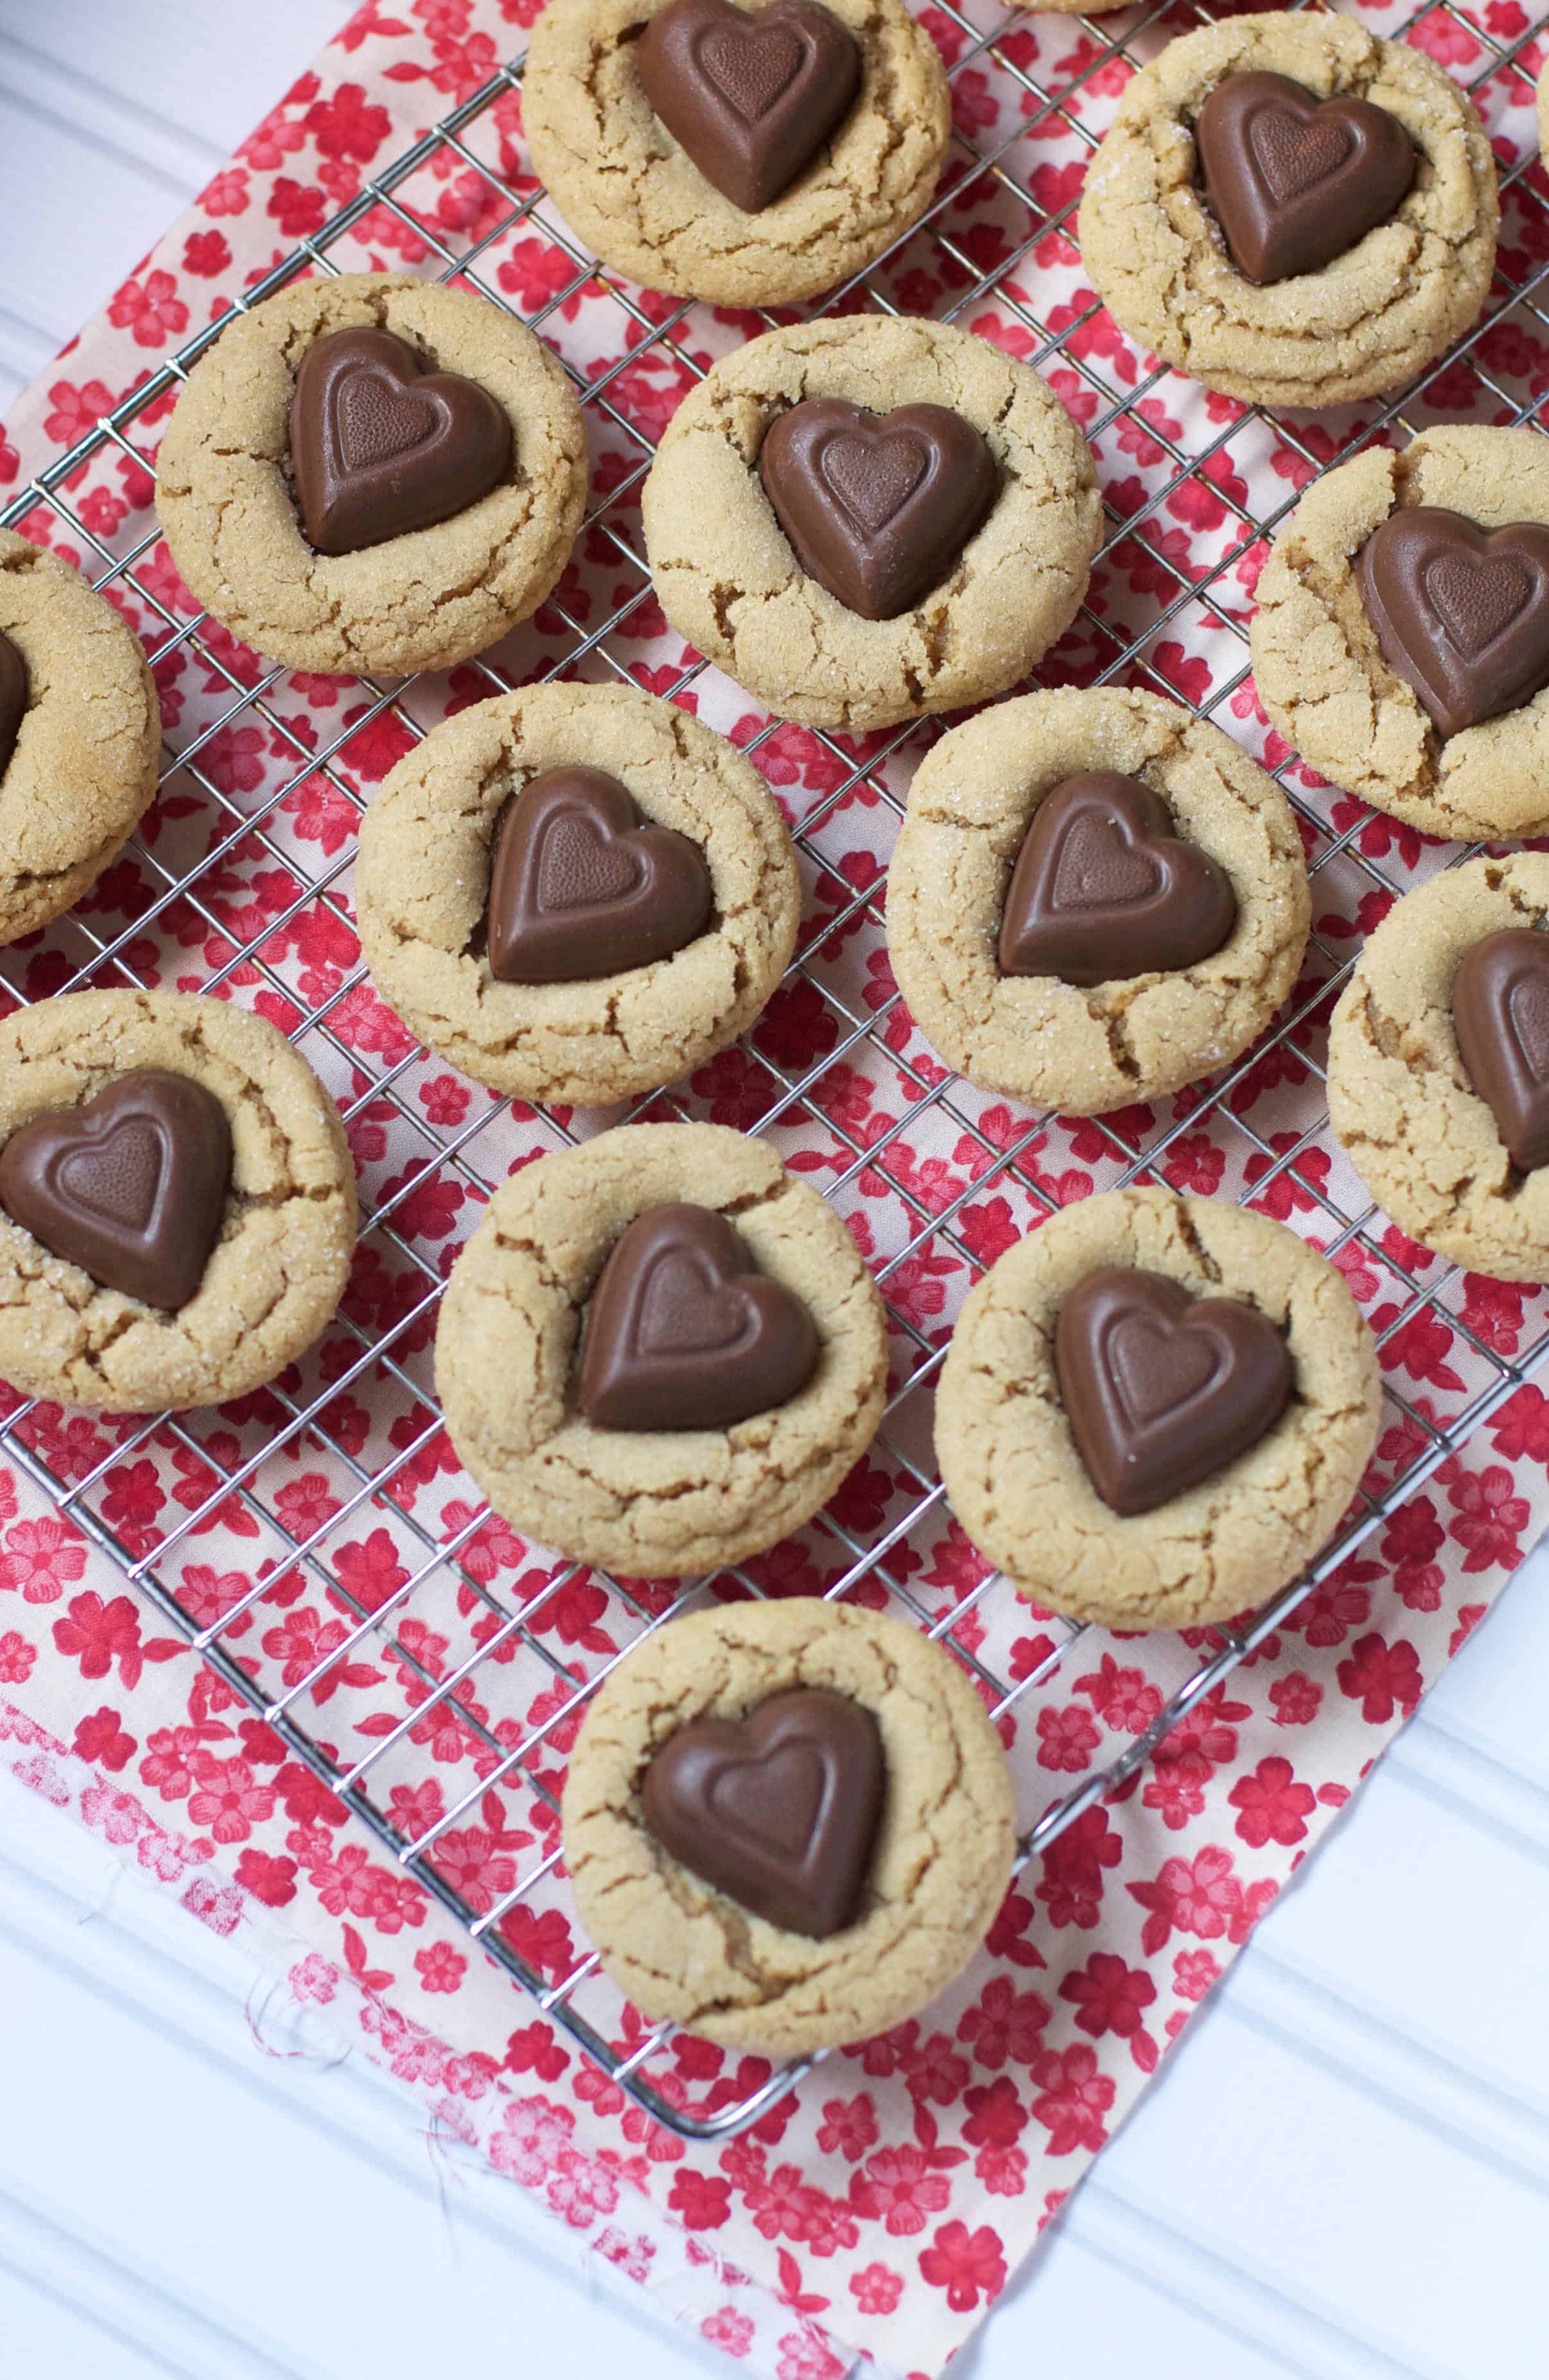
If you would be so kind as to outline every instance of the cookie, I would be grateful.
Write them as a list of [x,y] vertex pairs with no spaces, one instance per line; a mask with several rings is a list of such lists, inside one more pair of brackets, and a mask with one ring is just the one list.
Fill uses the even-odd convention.
[[564,1852],[579,1914],[612,1979],[649,2021],[667,2019],[712,2041],[779,2058],[863,2038],[899,2023],[952,1983],[980,1944],[1006,1889],[1016,1846],[1014,1793],[998,1737],[972,1685],[950,1655],[898,1620],[849,1605],[795,1599],[713,1607],[667,1622],[612,1671],[588,1712],[571,1758],[563,1803]]
[[949,1502],[970,1539],[1022,1595],[1071,1617],[1124,1629],[1179,1628],[1222,1620],[1265,1598],[1310,1561],[1344,1515],[1375,1445],[1382,1396],[1374,1342],[1338,1271],[1287,1228],[1249,1210],[1150,1188],[1107,1193],[1064,1209],[1006,1252],[970,1293],[948,1349],[936,1402],[936,1450]]
[[1366,943],[1334,1014],[1327,1060],[1332,1125],[1370,1192],[1404,1232],[1434,1252],[1485,1276],[1535,1283],[1549,1279],[1549,1172],[1543,1172],[1543,1110],[1549,1086],[1549,856],[1523,852],[1505,858],[1482,857],[1445,872],[1399,901]]
[[524,325],[472,294],[392,274],[357,274],[299,282],[230,322],[192,370],[165,431],[159,457],[158,516],[178,571],[201,603],[246,644],[301,672],[400,674],[449,667],[488,646],[536,609],[562,572],[580,522],[589,478],[581,408],[559,363]]
[[1300,840],[1291,808],[1275,783],[1221,731],[1149,692],[1107,689],[1043,691],[998,705],[943,736],[917,771],[888,876],[887,946],[899,988],[920,1028],[951,1066],[981,1087],[1076,1115],[1165,1096],[1229,1062],[1253,1041],[1295,984],[1308,934],[1310,903]]
[[[652,288],[727,306],[787,305],[813,298],[863,270],[905,233],[929,205],[950,139],[950,108],[944,70],[931,38],[897,0],[784,0],[749,11],[761,30],[747,35],[726,0],[551,0],[534,28],[523,82],[523,120],[535,168],[570,225],[605,263]],[[733,182],[756,131],[763,152],[778,142],[777,172],[795,167],[774,192],[740,185],[744,206],[705,172],[701,159]],[[839,29],[838,68],[848,50],[855,84],[837,83],[834,63],[816,56],[812,23],[825,16]],[[648,48],[665,32],[677,35],[663,56],[657,87],[670,120],[664,123],[646,90]],[[823,103],[835,86],[843,112],[825,125]],[[734,104],[738,92],[757,108],[753,121]],[[699,63],[707,45],[720,81]],[[770,98],[783,65],[790,79]]]
[[10,942],[68,909],[119,850],[156,793],[161,717],[155,689],[140,642],[112,605],[67,564],[16,534],[0,531],[0,941]]
[[1418,48],[1375,38],[1349,18],[1323,12],[1237,16],[1172,42],[1129,82],[1088,172],[1078,221],[1083,265],[1116,321],[1136,342],[1207,387],[1250,401],[1304,407],[1337,405],[1401,386],[1473,322],[1490,287],[1499,212],[1489,139],[1469,98]]
[[[689,1073],[750,1026],[775,987],[795,946],[800,892],[789,835],[752,762],[689,714],[632,687],[555,683],[528,687],[457,712],[396,765],[370,806],[360,828],[355,894],[362,949],[378,989],[415,1035],[463,1071],[505,1095],[565,1105],[616,1101]],[[663,950],[649,939],[675,902],[686,905]],[[613,785],[554,788],[582,767]],[[544,811],[530,832],[521,805]]]
[[212,997],[116,990],[69,994],[18,1012],[0,1026],[0,1377],[28,1395],[102,1411],[131,1413],[225,1402],[268,1382],[306,1348],[333,1315],[350,1268],[358,1219],[353,1169],[335,1104],[304,1061],[266,1020]]
[[[1437,836],[1462,839],[1527,838],[1549,830],[1549,443],[1531,429],[1446,427],[1423,432],[1400,453],[1372,447],[1310,486],[1279,532],[1259,580],[1250,643],[1256,687],[1270,719],[1319,773],[1377,808]],[[1371,556],[1379,562],[1382,586],[1372,595]],[[1488,709],[1491,695],[1511,707]]]
[[[888,1366],[882,1302],[842,1221],[817,1193],[785,1172],[772,1149],[726,1128],[702,1124],[623,1126],[529,1165],[501,1187],[451,1273],[438,1328],[435,1371],[447,1429],[459,1456],[494,1508],[526,1532],[571,1557],[629,1575],[672,1576],[713,1570],[766,1548],[811,1519],[867,1447],[881,1418]],[[654,1309],[624,1354],[634,1363],[693,1350],[701,1365],[744,1350],[762,1360],[753,1326],[771,1327],[753,1306],[770,1287],[785,1291],[807,1308],[818,1340],[816,1370],[788,1401],[721,1427],[616,1427],[590,1420],[578,1396],[577,1351],[604,1269],[630,1225],[664,1207],[687,1202],[731,1221],[752,1274],[729,1281],[707,1271],[701,1252],[684,1247],[657,1284]]]
[[[972,334],[922,320],[866,315],[823,320],[766,334],[722,359],[681,404],[665,431],[643,491],[644,526],[654,586],[677,630],[770,709],[811,725],[869,729],[995,696],[1023,677],[1076,614],[1103,528],[1092,456],[1068,416],[1038,374]],[[773,504],[762,466],[768,433],[783,419],[827,400],[860,412],[860,419],[834,423],[807,447],[808,471],[824,483],[826,510],[859,577],[877,546],[932,540],[941,503],[957,503],[962,468],[935,423],[885,421],[896,409],[944,408],[987,447],[999,483],[987,515],[934,583],[895,617],[865,618],[804,566]]]

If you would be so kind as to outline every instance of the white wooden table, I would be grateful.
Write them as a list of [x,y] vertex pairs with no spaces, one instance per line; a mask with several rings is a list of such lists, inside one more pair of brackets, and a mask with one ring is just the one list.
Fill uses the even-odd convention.
[[[1297,1887],[1289,1891],[963,2365],[966,2380],[1022,2380],[1033,2369],[1079,2380],[1269,2380],[1289,2372],[1314,2380],[1543,2380],[1549,2364],[1540,2279],[1549,2166],[1549,1551],[1534,1558]],[[665,2325],[629,2284],[577,2277],[562,2236],[493,2173],[445,2161],[396,2087],[323,2034],[299,2059],[264,2056],[248,2023],[253,1977],[239,1954],[141,1888],[90,1840],[8,1781],[0,1790],[0,2380],[415,2380],[482,2361],[659,2380],[729,2371],[720,2355]],[[0,0],[0,404],[69,336],[338,23],[346,0]]]

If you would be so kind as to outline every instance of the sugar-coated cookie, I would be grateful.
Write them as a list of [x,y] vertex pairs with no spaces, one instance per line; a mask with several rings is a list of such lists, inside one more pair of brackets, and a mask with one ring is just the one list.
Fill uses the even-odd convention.
[[[726,0],[551,0],[534,29],[523,82],[523,120],[535,167],[570,224],[604,261],[652,288],[728,306],[785,305],[809,299],[861,271],[906,232],[929,204],[948,147],[951,119],[945,73],[933,41],[898,0],[823,0],[851,55],[854,87],[831,129],[819,105],[832,66],[814,55],[814,91],[802,80],[817,0],[781,0],[745,12],[760,31],[747,35]],[[642,79],[643,45],[669,8],[695,18],[663,66],[665,103],[690,109],[682,128],[701,151],[743,150],[754,128],[781,132],[776,117],[788,110],[801,163],[792,177],[756,207],[739,204],[711,178],[655,111]],[[786,60],[769,40],[775,33],[796,65],[788,84],[767,99]],[[751,123],[736,100],[761,104]]]
[[[1377,39],[1349,17],[1322,12],[1236,16],[1173,41],[1130,81],[1087,174],[1078,226],[1083,262],[1098,292],[1129,336],[1205,386],[1250,401],[1298,407],[1336,406],[1401,385],[1470,327],[1485,299],[1493,270],[1499,204],[1490,142],[1472,103],[1440,67],[1415,46]],[[1392,154],[1413,150],[1412,177],[1391,177]]]
[[30,1395],[113,1413],[221,1403],[268,1382],[308,1346],[333,1315],[349,1271],[358,1220],[354,1171],[335,1103],[301,1057],[265,1019],[206,996],[128,990],[69,994],[18,1012],[0,1026],[0,1377]]
[[[840,1217],[763,1144],[725,1127],[699,1123],[625,1125],[528,1165],[500,1188],[452,1271],[437,1328],[436,1378],[448,1431],[462,1461],[498,1512],[560,1552],[630,1575],[677,1575],[712,1570],[768,1548],[812,1517],[869,1444],[881,1417],[888,1367],[882,1301]],[[718,1426],[651,1427],[687,1371],[726,1385],[725,1411],[743,1414]],[[784,1366],[787,1335],[804,1315],[815,1337],[814,1364],[799,1388]],[[764,1364],[779,1371],[780,1402],[757,1409],[739,1394]],[[630,1426],[598,1421],[609,1374],[630,1393]],[[686,1206],[699,1214],[669,1243],[640,1227]],[[621,1281],[615,1265],[630,1232],[633,1281]],[[601,1318],[608,1326],[609,1349],[593,1347]],[[613,1293],[600,1318],[604,1271]]]
[[161,720],[155,688],[140,645],[116,610],[68,565],[17,534],[0,531],[0,941],[12,941],[69,908],[116,855],[148,806],[156,789]]
[[1000,704],[948,733],[919,767],[888,874],[888,951],[904,1000],[933,1045],[970,1081],[1035,1105],[1083,1115],[1163,1096],[1227,1063],[1250,1044],[1294,986],[1307,938],[1310,905],[1300,839],[1289,804],[1274,782],[1219,729],[1143,690],[1049,690]]
[[[748,1028],[766,1003],[793,952],[800,893],[789,835],[762,778],[748,758],[689,714],[633,687],[556,683],[528,687],[456,713],[396,765],[361,821],[355,896],[362,947],[378,989],[416,1035],[462,1070],[504,1094],[564,1105],[617,1100],[686,1075]],[[663,909],[682,901],[681,924],[662,935]],[[543,809],[529,830],[521,805]]]
[[579,402],[558,361],[523,324],[473,294],[399,275],[365,273],[299,282],[229,323],[192,370],[166,430],[160,453],[157,513],[178,571],[200,601],[243,642],[295,669],[323,674],[448,668],[487,646],[535,610],[562,572],[580,521],[588,481],[586,438]]
[[1486,1276],[1535,1282],[1549,1279],[1549,1144],[1543,1136],[1549,1099],[1549,856],[1524,852],[1502,858],[1482,857],[1445,872],[1400,899],[1366,943],[1334,1014],[1328,1055],[1328,1094],[1333,1127],[1371,1193],[1405,1232],[1442,1256]]
[[1260,580],[1250,641],[1256,686],[1271,720],[1319,773],[1383,810],[1436,835],[1459,839],[1533,837],[1549,828],[1549,441],[1533,429],[1446,426],[1424,431],[1401,452],[1372,447],[1311,484],[1276,536]]
[[[1082,598],[1103,524],[1092,453],[1052,390],[1030,369],[973,334],[917,318],[866,315],[819,321],[765,334],[722,359],[679,406],[663,438],[641,498],[649,558],[660,601],[677,631],[772,710],[814,725],[870,728],[994,697],[1019,680],[1069,624]],[[994,467],[985,510],[955,551],[940,535],[944,512],[963,528],[978,501],[971,439]],[[940,575],[911,591],[910,565],[926,547]],[[903,601],[904,608],[865,615],[833,585],[884,605]],[[771,446],[780,463],[771,486]]]
[[866,2037],[903,2022],[953,1981],[980,1944],[1006,1889],[1015,1846],[1015,1803],[1001,1742],[971,1682],[951,1656],[903,1621],[857,1607],[804,1598],[714,1607],[667,1622],[606,1680],[585,1719],[571,1759],[563,1806],[565,1854],[579,1912],[609,1973],[642,2014],[730,2046],[779,2058]]
[[1244,1208],[1150,1188],[1107,1193],[1065,1208],[1003,1255],[968,1297],[946,1355],[936,1404],[936,1450],[949,1501],[970,1537],[1023,1595],[1070,1616],[1122,1629],[1178,1628],[1220,1620],[1262,1601],[1314,1557],[1348,1506],[1376,1442],[1382,1391],[1374,1342],[1338,1271],[1288,1228]]

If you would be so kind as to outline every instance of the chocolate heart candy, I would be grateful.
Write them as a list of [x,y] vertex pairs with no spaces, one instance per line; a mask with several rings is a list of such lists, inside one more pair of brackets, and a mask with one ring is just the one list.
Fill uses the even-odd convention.
[[1525,1174],[1549,1163],[1549,936],[1528,929],[1507,929],[1489,935],[1466,953],[1453,978],[1452,1014],[1459,1052],[1474,1090],[1489,1106],[1515,1169]]
[[722,0],[674,0],[646,25],[636,48],[636,70],[649,104],[707,180],[742,212],[757,212],[768,206],[801,174],[850,107],[860,82],[860,55],[849,30],[815,0],[780,0],[752,15]]
[[1230,880],[1214,857],[1177,835],[1165,800],[1141,781],[1110,771],[1079,773],[1058,783],[1040,803],[1021,845],[1004,905],[998,946],[999,967],[1008,975],[1054,977],[1083,988],[1151,972],[1186,968],[1221,947],[1232,931],[1238,910]]
[[1415,690],[1442,738],[1525,704],[1549,681],[1549,526],[1521,521],[1487,533],[1468,518],[1445,508],[1420,506],[1397,511],[1372,534],[1358,557],[1355,576],[1384,661]]
[[385,330],[344,329],[319,338],[306,352],[298,373],[288,420],[293,474],[306,536],[314,549],[330,556],[356,552],[448,519],[482,499],[508,476],[513,444],[508,417],[487,389],[460,374],[425,371],[412,346]]
[[1193,1299],[1177,1282],[1145,1269],[1104,1267],[1083,1280],[1062,1302],[1055,1329],[1055,1361],[1061,1396],[1079,1453],[1100,1496],[1114,1511],[1128,1518],[1152,1510],[1221,1471],[1261,1439],[1278,1419],[1293,1390],[1293,1366],[1285,1340],[1273,1325],[1248,1304],[1230,1298]]
[[1206,198],[1218,220],[1233,261],[1245,277],[1261,285],[1317,270],[1353,247],[1372,229],[1391,218],[1411,186],[1417,165],[1416,150],[1402,124],[1389,111],[1355,98],[1321,101],[1289,77],[1253,70],[1229,77],[1212,92],[1199,112],[1194,131]]
[[192,1077],[158,1067],[128,1072],[80,1107],[44,1113],[16,1129],[0,1152],[0,1206],[52,1254],[86,1270],[97,1282],[153,1306],[177,1311],[195,1294],[220,1230],[232,1164],[231,1135],[220,1100]]
[[999,484],[995,462],[982,435],[958,414],[937,405],[910,405],[879,417],[839,398],[819,398],[799,403],[773,421],[762,441],[758,466],[765,492],[802,568],[850,610],[870,620],[889,619],[907,611],[946,577],[994,504]]
[[883,1804],[885,1779],[880,1734],[871,1713],[845,1695],[820,1687],[774,1694],[741,1721],[697,1719],[671,1737],[652,1758],[640,1783],[640,1803],[647,1828],[677,1861],[753,1913],[802,1937],[823,1939],[848,1925],[858,1914]]
[[592,768],[549,770],[531,780],[506,806],[494,838],[487,917],[488,956],[492,971],[500,982],[537,984],[595,978],[645,965],[687,945],[703,930],[713,910],[713,885],[702,854],[689,837],[658,824],[642,824],[635,804],[618,780]]
[[806,1305],[783,1285],[757,1274],[744,1242],[725,1217],[697,1205],[675,1202],[651,1208],[629,1224],[609,1255],[587,1308],[579,1393],[582,1413],[598,1427],[627,1430],[722,1428],[787,1402],[807,1383],[819,1359],[818,1337]]
[[0,631],[0,775],[4,774],[14,751],[21,722],[29,706],[29,686],[26,665],[18,650],[9,638]]

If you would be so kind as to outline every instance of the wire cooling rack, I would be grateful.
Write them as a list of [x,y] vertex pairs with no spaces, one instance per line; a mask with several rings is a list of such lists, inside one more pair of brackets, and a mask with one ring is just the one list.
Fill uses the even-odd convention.
[[[698,2095],[668,2058],[670,2028],[642,2028],[574,1935],[556,1837],[562,1763],[589,1693],[641,1636],[705,1596],[811,1590],[902,1609],[966,1664],[1008,1738],[1023,1732],[1087,1630],[1025,1606],[955,1537],[930,1456],[929,1401],[957,1303],[1003,1241],[1087,1190],[1153,1178],[1252,1201],[1293,1221],[1360,1280],[1384,1354],[1388,1406],[1381,1451],[1344,1529],[1310,1572],[1243,1622],[1125,1646],[1152,1682],[1152,1718],[1040,1812],[1019,1842],[1023,1863],[1148,1764],[1158,1744],[1518,1389],[1549,1350],[1549,1310],[1533,1295],[1505,1328],[1469,1281],[1396,1234],[1365,1198],[1328,1135],[1320,1034],[1361,935],[1394,894],[1445,858],[1268,750],[1303,825],[1316,913],[1308,974],[1266,1040],[1213,1084],[1064,1135],[944,1075],[899,1007],[885,965],[879,843],[892,835],[909,768],[941,729],[933,722],[857,742],[751,715],[654,614],[634,507],[660,424],[711,356],[774,319],[667,303],[599,272],[554,215],[517,145],[520,59],[497,72],[247,292],[246,307],[301,273],[381,264],[385,249],[527,319],[572,370],[594,434],[593,499],[572,566],[531,627],[445,681],[330,686],[265,666],[189,605],[143,510],[151,431],[221,322],[213,322],[15,499],[0,522],[69,543],[140,625],[163,687],[169,739],[159,808],[107,880],[48,935],[0,954],[0,976],[22,1001],[91,984],[164,982],[250,1000],[282,1023],[340,1099],[363,1180],[362,1249],[342,1316],[313,1354],[266,1393],[219,1412],[97,1426],[15,1401],[2,1430],[7,1451],[201,1656],[217,1691],[259,1715],[335,1802],[652,2117],[685,2138],[742,2131],[805,2070],[750,2062]],[[616,1120],[514,1109],[457,1083],[371,1003],[346,892],[362,785],[450,706],[555,674],[639,681],[729,723],[787,802],[804,874],[803,949],[764,1022],[735,1055],[630,1113],[735,1119],[806,1168],[858,1230],[888,1304],[894,1377],[882,1434],[859,1475],[795,1547],[674,1592],[536,1558],[471,1495],[430,1505],[460,1479],[429,1385],[434,1311],[453,1251],[514,1160]],[[923,225],[828,305],[925,312],[993,331],[1051,376],[1100,455],[1109,528],[1083,614],[1039,678],[1148,685],[1253,740],[1244,630],[1252,563],[1308,479],[1372,433],[1400,441],[1438,415],[1526,422],[1544,382],[1549,212],[1531,160],[1506,172],[1501,271],[1482,323],[1394,405],[1298,425],[1214,399],[1131,355],[1081,285],[1071,235],[1080,170],[1127,73],[1203,12],[1062,21],[1069,44],[1052,71],[1018,12],[982,22],[939,0],[929,19],[950,61],[957,108],[952,171]],[[1481,108],[1530,95],[1522,47],[1443,0],[1382,30],[1471,60]],[[177,1474],[182,1517],[165,1525],[132,1492],[141,1457]],[[1449,1363],[1416,1366],[1416,1333],[1446,1320]],[[91,501],[103,473],[130,492],[127,523]],[[221,1547],[247,1566],[223,1574],[202,1554]],[[1019,1763],[1026,1798],[1050,1780]]]

